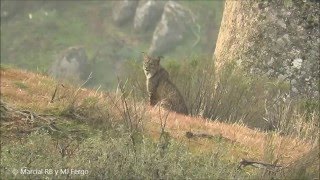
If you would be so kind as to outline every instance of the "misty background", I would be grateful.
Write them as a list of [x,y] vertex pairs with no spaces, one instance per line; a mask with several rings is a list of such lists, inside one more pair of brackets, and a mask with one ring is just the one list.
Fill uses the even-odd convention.
[[[141,52],[147,52],[155,56],[164,56],[164,62],[172,61],[177,62],[194,57],[212,58],[218,33],[223,10],[224,1],[150,1],[144,0],[134,1],[43,1],[1,1],[1,64],[4,64],[52,76],[64,80],[70,80],[74,82],[83,82],[92,72],[92,78],[88,85],[93,86],[100,86],[105,89],[114,89],[117,84],[117,77],[127,76],[130,69],[130,64],[134,63],[139,64],[142,60]],[[169,33],[163,36],[163,31],[167,29]],[[158,53],[153,53],[152,47]],[[74,57],[77,62],[72,62]]]

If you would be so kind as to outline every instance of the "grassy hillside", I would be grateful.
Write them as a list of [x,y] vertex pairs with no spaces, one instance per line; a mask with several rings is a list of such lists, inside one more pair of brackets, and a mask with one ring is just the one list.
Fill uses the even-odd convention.
[[[317,141],[304,139],[290,135],[284,136],[276,132],[261,132],[250,129],[244,125],[237,123],[228,124],[216,121],[211,121],[198,117],[185,116],[166,111],[162,109],[149,107],[142,101],[138,101],[135,93],[126,87],[124,83],[120,83],[119,89],[115,92],[104,92],[97,89],[87,89],[59,83],[48,77],[30,72],[1,66],[1,177],[6,178],[28,179],[41,178],[106,178],[115,179],[122,178],[126,179],[130,178],[165,179],[170,178],[213,179],[250,178],[287,177],[314,178],[318,176],[318,162],[314,161],[318,152],[309,153]],[[254,160],[279,165],[286,167],[279,173],[266,173],[266,170],[250,167],[239,168],[240,159]],[[30,170],[43,169],[43,173],[29,175],[23,174],[25,169]],[[305,155],[310,158],[295,166],[296,162]],[[303,173],[292,173],[292,168],[301,169]],[[50,174],[50,169],[57,170],[57,174]],[[69,174],[63,171],[69,169]],[[46,174],[44,169],[48,169]]]
[[[113,6],[111,1],[67,1],[60,3],[53,1],[27,1],[26,6],[8,19],[1,22],[1,104],[0,108],[1,156],[1,179],[190,179],[312,179],[319,178],[319,135],[319,101],[312,99],[290,99],[288,84],[272,79],[254,76],[245,73],[234,64],[227,65],[217,73],[214,69],[211,53],[215,38],[211,27],[216,26],[221,16],[223,1],[178,1],[194,10],[202,25],[201,40],[198,46],[192,49],[188,41],[167,55],[161,63],[168,71],[171,79],[181,92],[185,99],[190,112],[189,117],[146,105],[147,96],[140,52],[146,50],[150,42],[151,34],[135,34],[130,23],[120,27],[112,25],[111,14]],[[86,48],[93,70],[93,77],[77,86],[50,78],[45,73],[59,52],[70,46],[81,44]]]

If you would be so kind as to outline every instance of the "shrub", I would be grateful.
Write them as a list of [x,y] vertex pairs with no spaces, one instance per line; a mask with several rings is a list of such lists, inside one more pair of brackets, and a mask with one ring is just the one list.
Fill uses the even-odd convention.
[[[225,156],[223,150],[213,151],[208,153],[196,154],[189,152],[184,144],[170,138],[165,154],[160,155],[159,142],[155,142],[148,138],[141,136],[141,141],[133,146],[131,142],[130,133],[126,130],[118,127],[118,133],[99,133],[86,139],[78,144],[78,146],[70,146],[67,150],[71,153],[61,157],[61,149],[50,135],[45,132],[35,133],[32,134],[22,142],[19,142],[4,146],[1,153],[2,160],[1,165],[1,170],[2,178],[32,179],[37,178],[50,178],[67,179],[69,178],[86,179],[90,178],[107,179],[179,179],[183,178],[192,179],[219,179],[229,179],[233,177],[246,177],[245,173],[236,169],[238,164],[224,160]],[[29,170],[34,169],[43,170],[42,174],[32,174],[28,175],[22,174],[20,170],[24,168]],[[52,169],[53,174],[45,174],[44,169]],[[72,173],[70,169],[79,170],[79,174]],[[68,173],[64,172],[69,169]]]
[[[170,79],[176,84],[183,95],[189,108],[189,111],[192,116],[201,116],[205,118],[227,122],[241,122],[252,128],[258,128],[262,130],[274,130],[286,134],[292,134],[313,139],[317,137],[317,126],[319,123],[319,103],[311,99],[305,99],[297,97],[294,98],[290,97],[290,88],[288,83],[263,76],[258,76],[250,74],[240,68],[234,63],[229,63],[220,70],[216,71],[214,66],[214,62],[212,59],[197,57],[190,57],[192,58],[182,60],[178,62],[176,59],[168,59],[163,60],[162,65],[166,68],[170,75]],[[129,83],[137,93],[139,98],[145,101],[147,98],[145,83],[145,78],[143,74],[142,65],[142,61],[137,61],[128,65],[129,79]],[[300,127],[298,131],[297,126]]]

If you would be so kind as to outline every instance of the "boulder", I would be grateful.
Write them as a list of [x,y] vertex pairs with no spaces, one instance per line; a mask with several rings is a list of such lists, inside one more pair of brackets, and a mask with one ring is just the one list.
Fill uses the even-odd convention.
[[68,48],[60,54],[56,60],[54,62],[48,71],[48,74],[53,77],[58,79],[67,80],[73,82],[78,82],[81,80],[86,78],[88,74],[89,65],[88,63],[88,59],[84,48],[80,46],[74,46]]
[[320,95],[319,92],[319,44],[320,40],[319,15],[320,8],[319,3],[312,1],[263,1],[247,0],[245,1],[226,1],[224,8],[223,16],[213,58],[217,72],[228,63],[235,61],[241,62],[239,66],[254,75],[266,75],[271,78],[279,79],[288,83],[291,89],[290,96],[318,99]]
[[133,19],[135,15],[136,9],[139,3],[139,1],[137,0],[122,0],[117,2],[116,1],[115,7],[113,11],[113,20],[117,25],[121,25]]
[[158,56],[163,54],[175,47],[183,40],[186,33],[190,28],[190,27],[194,25],[194,18],[191,11],[185,7],[178,3],[173,1],[169,1],[165,4],[162,16],[160,21],[157,25],[155,30],[153,34],[151,45],[148,52],[152,56]]
[[134,27],[135,31],[140,32],[144,32],[155,27],[157,23],[160,19],[163,11],[164,6],[166,1],[152,0],[148,0],[146,1],[142,1],[140,2],[138,7],[136,10],[136,12],[134,20]]

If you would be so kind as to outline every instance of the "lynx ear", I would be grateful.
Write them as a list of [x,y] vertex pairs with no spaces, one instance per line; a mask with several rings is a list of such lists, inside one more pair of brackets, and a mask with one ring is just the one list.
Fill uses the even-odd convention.
[[148,61],[149,57],[147,54],[148,53],[142,52],[140,52],[144,55],[143,56],[144,61]]

